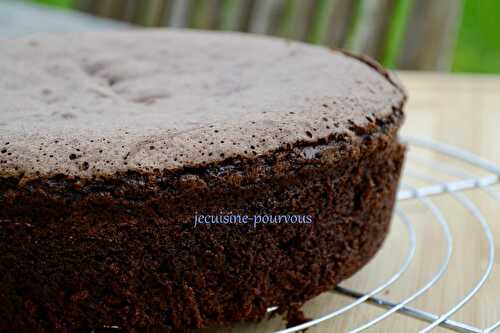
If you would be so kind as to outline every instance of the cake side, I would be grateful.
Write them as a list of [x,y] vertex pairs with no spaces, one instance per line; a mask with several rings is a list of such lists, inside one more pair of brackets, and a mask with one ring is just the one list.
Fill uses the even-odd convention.
[[[78,329],[89,332],[96,327],[117,326],[127,331],[145,331],[185,332],[198,328],[226,325],[242,320],[256,320],[265,317],[267,307],[278,306],[280,313],[290,313],[290,320],[303,302],[333,287],[359,269],[376,253],[387,233],[405,149],[396,141],[400,118],[393,118],[375,132],[359,133],[357,146],[342,136],[318,146],[297,147],[268,156],[264,162],[244,166],[228,165],[198,173],[188,169],[174,181],[151,185],[159,179],[129,174],[128,178],[111,180],[103,184],[91,183],[80,187],[64,178],[3,191],[12,202],[2,201],[2,207],[13,207],[0,212],[1,228],[0,292],[4,305],[0,311],[0,329],[15,331],[63,332]],[[309,225],[260,225],[255,229],[250,225],[192,225],[195,214],[310,214],[314,222]],[[177,184],[162,188],[163,184]]]

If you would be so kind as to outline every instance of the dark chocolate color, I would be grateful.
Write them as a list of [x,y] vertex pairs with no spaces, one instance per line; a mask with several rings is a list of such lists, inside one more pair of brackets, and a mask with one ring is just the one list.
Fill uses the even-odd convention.
[[[190,117],[200,126],[178,133],[179,125],[168,125],[152,133],[152,139],[138,144],[138,139],[147,136],[139,126],[121,129],[134,134],[124,141],[125,156],[144,156],[144,165],[139,158],[125,165],[121,156],[106,153],[106,159],[121,164],[101,163],[98,143],[89,136],[64,136],[59,140],[70,142],[80,150],[67,156],[65,148],[58,149],[59,126],[39,126],[28,139],[21,140],[22,132],[16,125],[9,128],[7,146],[14,147],[0,168],[0,332],[89,332],[97,328],[117,326],[128,332],[187,332],[193,329],[229,325],[240,320],[257,320],[265,317],[267,307],[274,306],[293,323],[302,319],[299,309],[304,302],[334,286],[361,268],[379,249],[388,231],[405,149],[397,140],[397,132],[403,119],[404,92],[378,65],[331,52],[332,66],[341,76],[331,78],[330,97],[322,94],[328,90],[321,86],[321,94],[308,100],[309,108],[303,106],[305,99],[298,98],[296,107],[286,101],[292,115],[280,109],[270,118],[262,117],[261,109],[249,110],[238,126],[221,115],[220,128],[226,129],[224,142],[197,150],[188,144],[168,144],[168,150],[155,154],[164,132],[165,139],[187,137],[189,143],[219,138],[210,121],[200,125],[196,113]],[[250,225],[193,225],[194,214],[243,214],[312,215],[313,224],[260,225],[255,229]],[[232,53],[245,37],[235,35],[158,31],[151,34],[151,40],[186,37],[199,47],[205,38]],[[287,54],[290,50],[279,41],[247,36],[249,42],[274,47],[272,55]],[[322,49],[299,45],[295,52],[319,56],[309,60],[317,65],[327,61]],[[226,142],[245,142],[255,149],[246,154]],[[102,38],[120,45],[126,41],[125,35],[112,33]],[[15,41],[10,54],[24,50],[27,40]],[[51,151],[56,162],[33,162]],[[265,93],[288,98],[292,95],[272,90]],[[235,62],[246,59],[243,52],[240,57],[213,63]],[[35,138],[48,138],[39,151]],[[307,74],[289,73],[290,80],[294,80]],[[83,50],[91,38],[85,37],[79,45]],[[45,39],[59,45],[50,38],[37,37],[39,47]],[[148,38],[147,31],[131,35]],[[48,112],[38,105],[35,114]],[[116,130],[111,124],[103,124],[112,132]],[[182,154],[182,159],[163,161]],[[261,138],[270,141],[257,147]],[[283,125],[274,126],[280,118]],[[117,138],[110,134],[110,142]]]

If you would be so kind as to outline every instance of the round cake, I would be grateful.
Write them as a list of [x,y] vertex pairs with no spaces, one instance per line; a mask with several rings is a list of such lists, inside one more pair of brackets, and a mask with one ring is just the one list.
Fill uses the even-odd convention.
[[239,321],[264,319],[267,308],[275,306],[293,324],[303,320],[300,305],[355,273],[375,255],[388,231],[405,150],[396,135],[403,120],[404,90],[395,78],[371,60],[328,49],[279,39],[240,34],[159,29],[39,36],[0,40],[0,266],[0,332],[87,332],[112,326],[127,332],[187,332],[197,328],[226,326]]

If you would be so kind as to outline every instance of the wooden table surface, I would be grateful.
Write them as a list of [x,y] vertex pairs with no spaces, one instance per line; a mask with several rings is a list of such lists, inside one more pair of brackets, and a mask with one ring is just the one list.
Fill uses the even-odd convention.
[[[399,76],[407,88],[410,98],[407,107],[407,118],[401,134],[434,139],[468,150],[500,165],[500,77],[488,76],[400,72]],[[453,254],[446,274],[429,291],[409,304],[413,307],[438,314],[444,314],[469,291],[480,278],[487,265],[487,243],[479,223],[457,200],[447,194],[431,199],[441,210],[449,224],[453,238]],[[396,302],[409,296],[427,283],[437,271],[446,253],[445,239],[441,228],[427,208],[418,201],[404,201],[398,205],[410,217],[416,231],[417,241],[416,254],[407,272],[394,284],[378,296]],[[500,319],[500,234],[500,204],[481,190],[463,192],[478,206],[490,225],[496,241],[496,263],[492,275],[482,289],[464,308],[451,318],[481,328],[489,327]],[[382,250],[368,266],[342,285],[360,291],[369,291],[385,281],[399,269],[406,255],[409,241],[404,225],[395,217],[392,230]],[[371,305],[363,305],[334,319],[309,330],[310,333],[344,332],[359,326],[385,312]],[[307,316],[316,317],[352,302],[350,298],[332,293],[326,293],[307,303],[304,310]],[[425,323],[396,314],[367,330],[369,332],[415,332],[425,327]],[[257,324],[241,324],[232,329],[216,329],[209,332],[256,333],[276,331],[283,328],[283,322],[277,318]],[[410,148],[406,172],[429,172],[422,164],[416,163],[423,157],[429,159],[440,159],[437,155],[423,150]],[[445,160],[475,175],[483,175],[480,170],[469,168],[455,161]],[[452,180],[444,174],[433,174],[443,180]],[[452,332],[439,327],[433,332]],[[493,187],[500,193],[500,186]],[[405,183],[411,180],[405,176]]]

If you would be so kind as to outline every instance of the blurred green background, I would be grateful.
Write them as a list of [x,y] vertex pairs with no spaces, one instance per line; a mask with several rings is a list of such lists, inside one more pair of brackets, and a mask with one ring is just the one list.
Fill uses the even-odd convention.
[[[245,0],[180,0],[190,4],[184,25],[197,28],[238,30],[269,34],[304,40],[308,42],[322,44],[350,49],[355,52],[368,54],[376,58],[386,66],[392,68],[431,70],[441,70],[461,72],[500,73],[500,0],[436,0],[432,1],[412,0],[350,0],[342,8],[336,0],[305,0],[315,4],[308,15],[307,30],[297,37],[300,11],[305,11],[306,5],[300,5],[300,0],[267,1],[268,10],[271,14],[267,28],[259,30],[258,25],[262,17],[253,18],[257,25],[249,28],[248,23],[231,22],[231,16]],[[167,0],[141,0],[133,4],[132,14],[125,17],[125,6],[131,7],[130,0],[101,0],[97,1],[81,0],[32,0],[37,2],[61,8],[82,10],[94,15],[108,17],[148,26],[167,25],[162,22],[165,10],[176,11],[172,6],[167,9]],[[219,20],[215,24],[209,15],[214,15],[212,5],[217,2],[216,9],[219,13]],[[347,24],[342,25],[334,21],[345,21],[346,16],[352,16]],[[238,10],[243,11],[255,10],[255,3],[251,6]],[[448,29],[444,37],[435,36]],[[376,39],[375,46],[366,46]],[[240,15],[236,20],[246,20]],[[171,25],[176,25],[171,18]],[[432,57],[433,51],[437,55]]]
[[493,73],[500,73],[500,1],[496,0],[465,0],[463,17],[459,31],[457,45],[454,56],[453,67],[454,71]]

